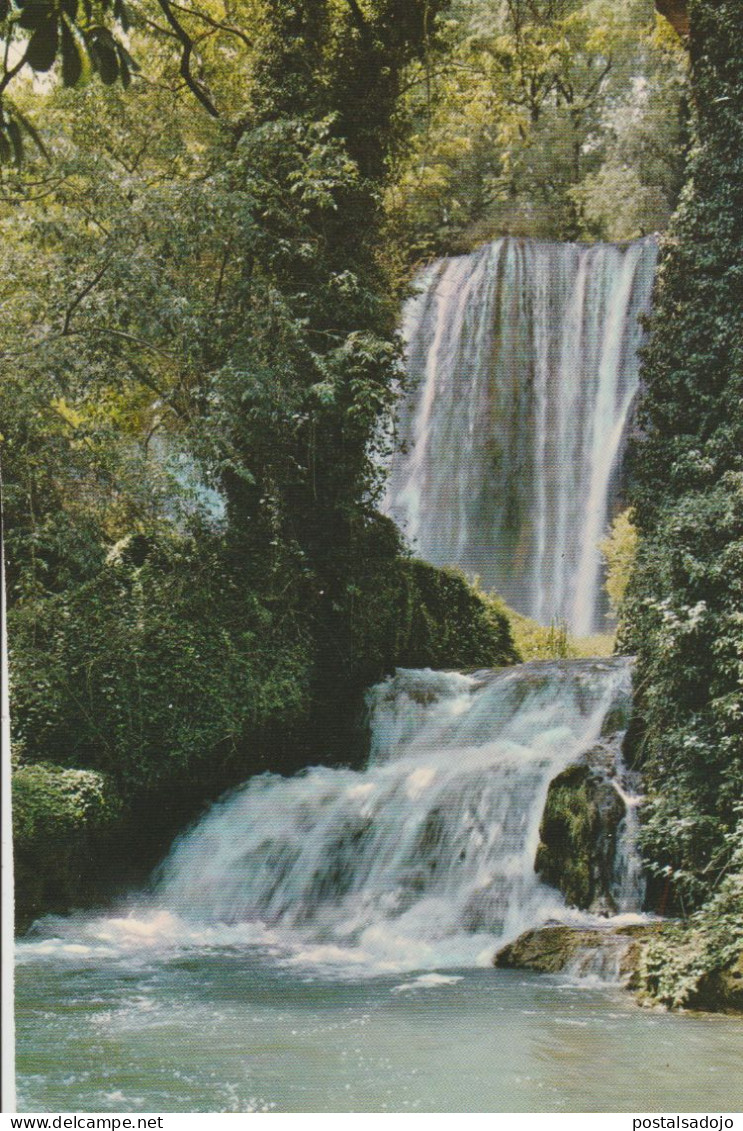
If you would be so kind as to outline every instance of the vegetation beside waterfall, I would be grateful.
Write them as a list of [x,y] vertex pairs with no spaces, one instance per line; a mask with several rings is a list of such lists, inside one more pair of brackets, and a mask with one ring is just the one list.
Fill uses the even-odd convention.
[[410,144],[395,158],[393,178],[388,189],[388,222],[408,261],[451,252],[467,252],[481,242],[507,234],[559,240],[584,239],[628,240],[665,228],[684,181],[684,157],[687,146],[686,56],[679,38],[655,12],[651,0],[580,2],[576,0],[452,0],[443,18],[438,42],[414,68],[399,111],[411,125]]
[[742,316],[740,302],[740,252],[743,238],[743,12],[736,0],[692,0],[690,7],[694,137],[689,182],[664,247],[644,369],[646,391],[640,406],[641,437],[635,442],[632,464],[634,514],[639,533],[638,557],[624,609],[623,646],[638,652],[637,693],[644,728],[635,753],[650,795],[644,818],[644,850],[665,891],[665,905],[690,918],[676,936],[657,945],[647,954],[645,981],[651,994],[672,1004],[712,1000],[711,984],[730,975],[743,950],[742,859],[743,740],[741,679],[743,648],[740,602],[743,580],[743,486],[741,397],[743,390]]
[[121,800],[110,778],[95,771],[63,768],[43,763],[17,765],[13,777],[13,818],[14,866],[21,924],[46,911],[64,911],[94,896],[96,881],[105,870],[105,860],[102,851],[122,816]]

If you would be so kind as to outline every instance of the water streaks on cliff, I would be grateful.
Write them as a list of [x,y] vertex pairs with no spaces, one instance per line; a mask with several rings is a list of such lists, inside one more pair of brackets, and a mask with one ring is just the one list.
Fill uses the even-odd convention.
[[637,350],[643,335],[639,316],[649,308],[657,251],[653,238],[624,245],[597,244],[589,246],[503,238],[471,255],[437,261],[419,279],[418,292],[407,304],[403,325],[412,390],[400,418],[402,452],[394,459],[385,507],[406,533],[416,553],[438,565],[459,565],[499,592],[515,609],[544,623],[563,617],[578,635],[595,631],[599,626],[601,566],[598,544],[604,533],[617,484],[628,423],[638,384]]

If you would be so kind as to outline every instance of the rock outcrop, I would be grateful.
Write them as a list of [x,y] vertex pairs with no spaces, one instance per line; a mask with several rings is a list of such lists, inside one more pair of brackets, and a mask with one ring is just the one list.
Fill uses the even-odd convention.
[[639,962],[643,945],[663,930],[663,924],[654,922],[616,927],[575,927],[553,923],[527,931],[497,953],[494,958],[494,965],[503,968],[518,968],[544,973],[564,973],[580,976],[595,974],[607,980],[618,982],[628,988],[637,988]]
[[705,973],[682,998],[676,998],[649,975],[648,956],[659,949],[653,943],[668,944],[677,936],[678,924],[670,920],[655,920],[649,922],[620,926],[574,927],[558,923],[549,923],[526,932],[496,953],[492,963],[495,967],[522,969],[549,974],[564,974],[578,978],[593,975],[635,992],[640,1004],[716,1012],[743,1013],[743,952],[725,966]]
[[[621,869],[622,838],[628,813],[627,802],[638,787],[635,774],[623,765],[622,748],[628,725],[628,703],[622,700],[607,716],[599,742],[583,754],[579,761],[568,767],[551,782],[542,818],[535,868],[545,882],[559,889],[569,905],[599,914],[612,914],[619,910],[640,910],[640,906],[622,901],[632,897],[622,892]],[[642,895],[641,889],[637,894],[638,901]]]

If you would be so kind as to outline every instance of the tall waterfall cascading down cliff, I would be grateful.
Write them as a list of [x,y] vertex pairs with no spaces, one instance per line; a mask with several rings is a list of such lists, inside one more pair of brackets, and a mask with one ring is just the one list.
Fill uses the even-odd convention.
[[578,635],[601,628],[601,560],[598,544],[606,531],[638,380],[641,315],[649,309],[657,252],[654,238],[623,245],[558,244],[505,237],[471,255],[437,261],[423,273],[405,311],[403,330],[411,392],[400,413],[401,452],[394,459],[384,507],[406,534],[416,553],[437,565],[458,565],[498,591],[513,608],[543,623],[564,618]]
[[[490,960],[495,944],[553,916],[571,916],[558,891],[540,882],[534,867],[542,815],[550,780],[601,742],[613,753],[618,786],[622,784],[621,741],[630,707],[631,661],[619,659],[536,663],[472,675],[403,669],[370,692],[371,756],[365,771],[317,766],[289,780],[266,775],[253,779],[218,804],[176,843],[162,869],[156,892],[157,906],[190,922],[235,926],[258,923],[273,930],[273,944],[297,946],[316,961],[351,961],[360,968],[423,968]],[[639,875],[629,891],[627,869],[617,868],[616,904],[626,911],[639,910],[642,896]]]

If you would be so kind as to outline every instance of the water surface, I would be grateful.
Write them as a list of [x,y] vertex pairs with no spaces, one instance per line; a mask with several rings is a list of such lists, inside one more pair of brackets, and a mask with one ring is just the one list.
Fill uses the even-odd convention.
[[619,989],[496,969],[452,969],[368,977],[333,976],[259,946],[218,946],[150,953],[147,947],[107,958],[66,950],[75,943],[22,944],[18,978],[18,1102],[20,1111],[179,1111],[384,1112],[659,1111],[740,1110],[743,1106],[743,1027],[735,1019],[710,1015],[676,1015],[640,1009]]

